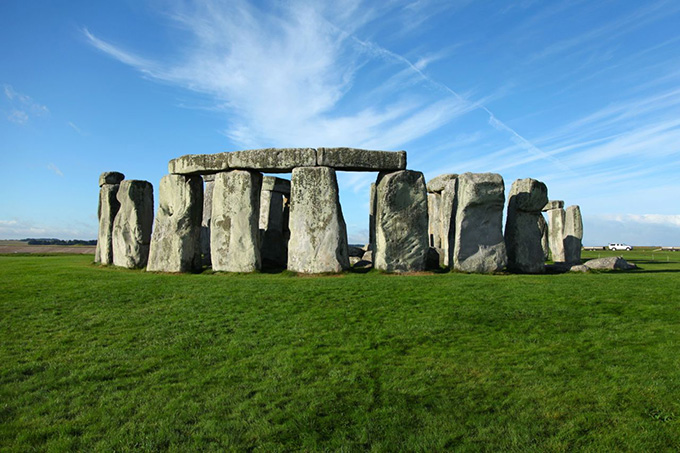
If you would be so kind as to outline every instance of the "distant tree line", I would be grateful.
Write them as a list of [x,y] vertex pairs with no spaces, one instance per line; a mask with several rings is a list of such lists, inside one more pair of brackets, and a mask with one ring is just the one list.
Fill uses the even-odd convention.
[[85,245],[94,246],[97,244],[97,240],[62,240],[54,238],[27,238],[21,240],[28,243],[26,244],[30,245],[60,245],[64,246],[79,245]]

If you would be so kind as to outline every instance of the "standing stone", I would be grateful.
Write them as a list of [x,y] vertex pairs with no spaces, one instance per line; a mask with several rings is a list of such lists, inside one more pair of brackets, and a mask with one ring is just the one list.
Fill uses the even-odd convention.
[[541,244],[543,251],[544,257],[544,261],[548,260],[550,256],[549,239],[548,228],[548,224],[542,214],[539,219],[539,226],[542,235],[541,240]]
[[290,220],[290,237],[288,255],[288,269],[295,272],[310,273],[339,272],[349,267],[348,249],[346,227],[339,201],[339,193],[335,171],[327,167],[299,167],[292,170]]
[[547,212],[548,218],[548,234],[549,246],[553,262],[565,262],[564,237],[565,215],[564,202],[559,200],[555,200],[547,203],[543,210]]
[[212,199],[215,175],[203,175],[204,185],[203,212],[202,216],[200,240],[202,259],[202,265],[211,266],[210,237],[210,225],[212,214]]
[[441,216],[440,212],[441,204],[441,193],[427,193],[428,205],[428,226],[429,246],[435,248],[441,248],[441,239],[440,235],[441,229]]
[[276,267],[284,267],[287,262],[287,240],[286,235],[287,223],[284,224],[284,216],[286,209],[285,202],[290,193],[290,182],[284,179],[266,176],[263,179],[262,190],[260,196],[260,208],[259,225],[261,245],[260,247],[263,266]]
[[501,271],[507,264],[506,248],[502,228],[502,222],[504,202],[504,183],[501,175],[489,173],[476,174],[470,173],[463,173],[458,180],[457,207],[455,219],[455,240],[453,258],[453,266],[457,271],[484,273]]
[[529,273],[541,273],[545,271],[545,263],[542,242],[543,233],[541,229],[542,210],[548,201],[547,188],[545,184],[534,179],[517,179],[512,185],[509,197],[505,236],[508,260],[508,269],[514,272]]
[[152,231],[153,215],[153,188],[150,182],[137,180],[123,180],[117,194],[117,198],[120,204],[120,208],[114,222],[113,229],[113,265],[129,268],[144,268],[147,264]]
[[455,219],[457,203],[458,179],[458,175],[445,175],[450,177],[443,183],[443,189],[441,192],[440,217],[441,259],[441,265],[449,269],[453,260],[453,253],[455,245],[455,234],[456,224]]
[[375,213],[376,215],[376,183],[371,183],[370,187],[369,214],[369,246],[368,251],[375,251],[376,232],[375,227],[376,229],[375,219],[376,221]]
[[149,259],[147,270],[161,272],[183,272],[200,271],[201,267],[200,239],[203,199],[203,182],[201,176],[187,176],[171,174],[162,178],[159,187],[159,205],[151,241]]
[[414,171],[405,170],[392,173],[379,173],[376,192],[376,246],[374,254],[374,265],[376,269],[391,272],[397,272],[420,271],[425,269],[428,252],[428,214],[427,193],[423,173]]
[[252,272],[261,268],[261,260],[259,238],[259,231],[260,193],[262,185],[262,175],[258,172],[237,170],[216,174],[213,192],[213,198],[211,228],[211,250],[212,268],[216,271],[239,272]]
[[565,261],[568,263],[580,263],[581,259],[581,255],[583,232],[583,227],[582,218],[579,206],[575,205],[567,207],[565,215],[564,240]]
[[120,182],[124,179],[124,174],[117,172],[105,172],[100,175],[99,180],[100,191],[98,205],[98,238],[95,253],[95,262],[107,265],[113,264],[113,251],[112,234],[114,221],[120,207],[117,197]]

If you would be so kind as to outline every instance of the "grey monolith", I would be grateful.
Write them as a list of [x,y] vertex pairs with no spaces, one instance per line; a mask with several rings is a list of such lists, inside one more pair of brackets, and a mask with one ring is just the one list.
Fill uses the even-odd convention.
[[120,204],[120,208],[114,222],[112,243],[113,247],[113,265],[132,269],[137,268],[144,268],[147,264],[152,231],[153,215],[153,185],[147,181],[133,180],[123,180],[117,194],[117,198]]
[[542,213],[539,220],[539,227],[541,231],[541,245],[543,252],[544,257],[544,261],[548,261],[550,254],[549,242],[548,225]]
[[117,197],[120,182],[124,177],[121,173],[115,172],[105,172],[100,175],[99,182],[100,188],[98,206],[98,237],[94,262],[108,265],[113,263],[113,251],[112,234],[114,221],[120,207]]
[[375,225],[376,203],[376,183],[371,183],[370,187],[369,198],[369,239],[368,250],[371,251],[375,250]]
[[287,240],[286,236],[287,224],[284,226],[285,203],[286,197],[290,192],[290,181],[269,176],[264,176],[260,198],[260,205],[259,226],[261,243],[260,247],[263,266],[268,267],[284,267],[287,262]]
[[441,248],[441,239],[440,235],[441,229],[441,216],[440,212],[441,198],[441,193],[427,193],[428,203],[428,225],[429,247]]
[[548,238],[552,261],[558,263],[565,262],[564,236],[565,220],[564,202],[560,200],[552,200],[544,207],[544,211],[547,212],[548,218]]
[[581,259],[581,255],[583,232],[583,227],[582,218],[579,205],[575,205],[566,207],[564,229],[564,244],[565,262],[570,263],[580,263]]
[[203,179],[199,176],[187,176],[171,174],[163,177],[160,182],[159,189],[159,204],[152,236],[147,270],[162,272],[186,272],[199,271],[201,267],[200,237],[203,201]]
[[292,170],[290,218],[289,220],[290,236],[288,251],[288,269],[295,272],[311,273],[339,272],[349,267],[348,249],[346,227],[339,200],[339,194],[335,170],[327,167],[299,167]]
[[486,273],[501,271],[507,264],[506,250],[502,227],[502,222],[504,202],[504,183],[501,175],[490,173],[475,174],[471,173],[463,173],[458,179],[457,207],[455,221],[456,226],[453,259],[453,268],[465,272]]
[[374,268],[389,272],[399,272],[420,271],[425,269],[429,247],[428,242],[428,214],[427,193],[423,173],[414,171],[404,170],[391,173],[380,173],[376,186],[376,245],[374,255]]
[[457,203],[458,179],[458,175],[445,175],[449,177],[443,183],[443,190],[441,191],[440,210],[440,237],[442,253],[441,254],[441,265],[449,269],[453,260],[453,253],[455,245],[455,234],[456,224],[455,219]]
[[542,210],[548,201],[548,192],[545,184],[532,178],[514,180],[511,188],[508,200],[508,207],[505,231],[505,238],[508,261],[508,269],[514,272],[527,273],[543,273],[545,269],[545,259],[542,244],[543,231],[541,230]]
[[203,265],[211,266],[210,237],[210,225],[212,214],[212,198],[215,175],[203,175],[204,185],[203,210],[202,216],[200,241],[202,260]]
[[213,270],[231,272],[252,272],[261,268],[261,260],[259,238],[260,193],[262,184],[262,175],[258,172],[237,170],[217,174],[214,181],[211,227],[211,257]]

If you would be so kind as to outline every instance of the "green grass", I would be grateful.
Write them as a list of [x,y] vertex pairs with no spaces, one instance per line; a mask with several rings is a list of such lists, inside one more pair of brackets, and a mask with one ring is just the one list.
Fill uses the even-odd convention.
[[[91,256],[0,256],[0,451],[107,451],[276,450],[473,451],[549,451],[594,450],[677,451],[680,447],[680,253],[641,251],[618,253],[642,266],[640,271],[531,276],[446,274],[398,276],[375,273],[310,278],[281,274],[227,275],[164,275],[93,266]],[[611,252],[586,252],[587,257],[606,256]]]

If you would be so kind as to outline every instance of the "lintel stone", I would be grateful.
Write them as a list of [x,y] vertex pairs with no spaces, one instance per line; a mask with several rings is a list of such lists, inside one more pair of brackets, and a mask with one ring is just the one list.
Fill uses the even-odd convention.
[[270,148],[266,149],[259,149],[239,151],[228,153],[228,165],[230,169],[252,170],[271,173],[290,173],[294,168],[301,167],[312,167],[316,166],[317,162],[316,150],[311,148]]
[[317,165],[330,167],[338,170],[355,171],[393,171],[404,170],[406,167],[406,151],[387,151],[369,150],[353,148],[340,147],[338,148],[317,148]]
[[290,180],[269,176],[264,176],[262,183],[262,190],[276,192],[284,194],[290,194],[290,189],[291,185]]
[[543,207],[542,211],[545,212],[555,209],[563,209],[564,207],[564,201],[560,200],[551,200]]
[[456,174],[443,174],[434,178],[427,182],[427,191],[430,193],[439,193],[445,190],[449,181],[456,180],[459,176]]
[[228,152],[213,154],[196,154],[183,156],[170,160],[168,166],[168,172],[171,174],[194,175],[210,174],[229,170],[228,157],[229,153]]
[[124,180],[125,176],[119,172],[111,171],[113,172],[104,172],[100,175],[99,180],[99,186],[101,187],[106,184],[120,184],[120,182]]

